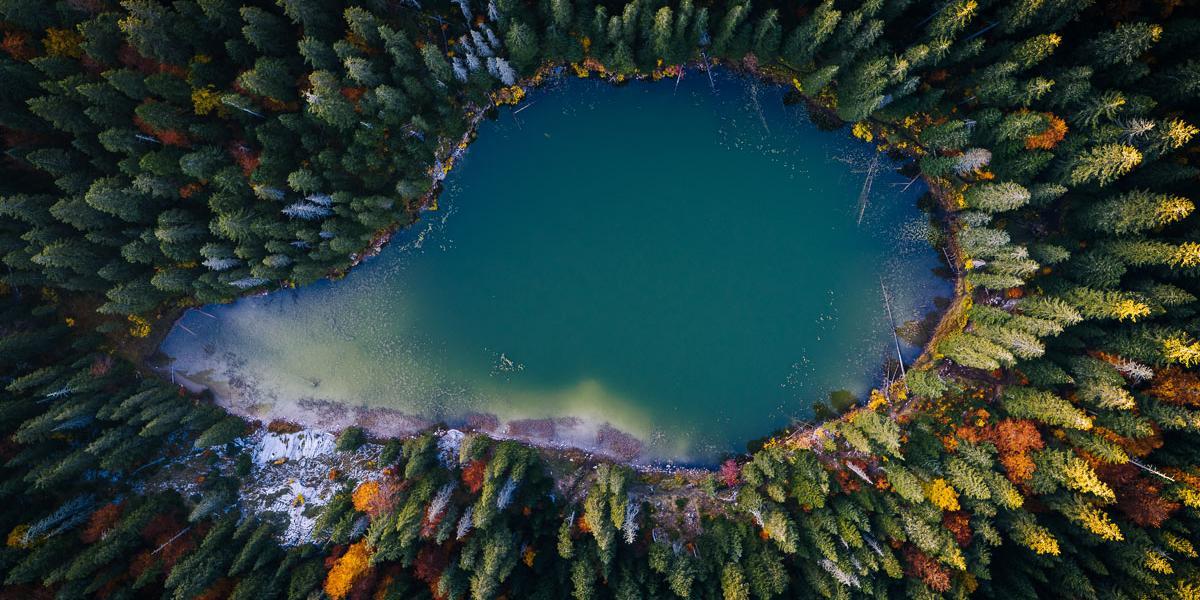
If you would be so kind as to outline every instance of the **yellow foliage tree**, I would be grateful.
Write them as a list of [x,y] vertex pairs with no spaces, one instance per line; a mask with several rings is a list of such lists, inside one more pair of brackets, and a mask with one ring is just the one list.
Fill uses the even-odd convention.
[[203,116],[219,108],[221,103],[220,95],[212,85],[201,88],[193,89],[191,96],[195,114]]
[[1190,242],[1185,242],[1176,247],[1173,252],[1169,262],[1174,267],[1193,267],[1200,264],[1200,243]]
[[1113,307],[1113,311],[1119,321],[1128,320],[1132,322],[1136,322],[1138,318],[1150,315],[1151,309],[1147,304],[1131,299],[1120,299]]
[[873,141],[874,137],[869,127],[866,123],[860,121],[854,124],[852,128],[852,133],[854,136],[867,142]]
[[25,539],[27,533],[30,527],[28,524],[19,524],[11,530],[6,539],[6,546],[10,548],[27,548],[31,545]]
[[1168,560],[1159,552],[1152,550],[1146,550],[1144,563],[1147,569],[1157,573],[1168,575],[1174,573],[1174,571]]
[[1123,541],[1124,537],[1119,528],[1111,519],[1106,512],[1091,504],[1081,501],[1076,508],[1076,517],[1082,526],[1090,532],[1107,541]]
[[1195,509],[1200,509],[1200,492],[1189,487],[1183,486],[1174,489],[1173,497],[1184,503],[1185,506]]
[[1179,600],[1200,600],[1200,581],[1178,581],[1173,588],[1174,596]]
[[1001,504],[1010,510],[1014,510],[1024,505],[1024,497],[1016,487],[1011,485],[1003,488],[998,495]]
[[1040,555],[1051,555],[1056,556],[1060,554],[1060,547],[1056,538],[1044,527],[1036,523],[1030,515],[1023,518],[1018,518],[1014,523],[1014,540]]
[[1177,336],[1166,339],[1163,343],[1163,351],[1166,358],[1169,362],[1180,364],[1186,367],[1190,367],[1200,365],[1200,343],[1184,337]]
[[46,35],[42,42],[48,55],[53,56],[60,56],[74,58],[78,58],[82,56],[82,51],[80,45],[83,40],[82,35],[69,29],[51,28],[46,30]]
[[1195,558],[1199,557],[1192,543],[1186,539],[1164,530],[1161,535],[1163,541],[1169,549],[1176,553],[1181,554],[1190,558]]
[[945,511],[956,511],[960,509],[957,492],[944,478],[937,478],[930,483],[926,491],[928,497],[932,503]]
[[1195,207],[1193,202],[1187,198],[1176,196],[1170,196],[1161,203],[1157,208],[1155,212],[1159,222],[1165,224],[1175,222],[1183,219],[1192,213]]
[[1175,150],[1184,146],[1198,133],[1200,133],[1200,128],[1178,119],[1167,119],[1159,128],[1161,137],[1171,150]]
[[1082,458],[1074,457],[1068,461],[1064,470],[1064,474],[1068,488],[1085,493],[1089,493],[1099,497],[1107,502],[1115,501],[1115,494],[1109,486],[1100,480],[1092,468]]
[[326,594],[334,600],[341,600],[347,596],[353,586],[369,568],[369,562],[370,554],[363,540],[350,546],[344,555],[337,559],[327,575],[323,588]]
[[148,337],[151,331],[151,325],[146,319],[136,315],[129,315],[127,318],[130,324],[129,334],[136,338],[144,338]]

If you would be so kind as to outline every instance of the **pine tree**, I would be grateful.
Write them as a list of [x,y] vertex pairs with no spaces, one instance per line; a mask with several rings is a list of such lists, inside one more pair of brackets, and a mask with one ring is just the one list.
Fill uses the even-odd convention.
[[252,6],[240,8],[240,14],[244,23],[241,31],[245,39],[259,51],[264,54],[280,56],[287,52],[287,42],[291,37],[286,21],[282,18],[266,10]]
[[1074,407],[1067,401],[1047,391],[1024,387],[1011,387],[1004,392],[1003,399],[1004,407],[1012,417],[1027,418],[1058,426],[1086,430],[1092,428],[1092,420],[1082,411]]
[[427,44],[420,49],[420,51],[426,67],[434,78],[438,81],[444,83],[450,83],[454,78],[453,71],[451,66],[442,53],[435,45]]
[[1167,225],[1185,218],[1196,208],[1191,200],[1174,194],[1156,193],[1146,190],[1134,190],[1123,194],[1111,197],[1088,207],[1080,217],[1083,225],[1094,230],[1117,234],[1140,233]]
[[991,213],[1013,210],[1025,205],[1030,200],[1030,192],[1022,186],[1013,182],[1004,182],[1002,183],[980,183],[969,187],[965,196],[968,206]]
[[782,29],[779,23],[778,10],[770,9],[759,18],[754,30],[752,43],[753,51],[760,61],[774,61],[779,55],[782,37]]
[[750,596],[750,588],[742,571],[736,563],[727,563],[722,570],[721,575],[721,587],[724,600],[749,600]]
[[294,77],[289,74],[286,62],[279,58],[263,57],[256,61],[254,68],[241,74],[238,79],[239,84],[249,92],[283,102],[291,101],[297,97],[294,84]]
[[341,93],[339,82],[334,74],[324,71],[313,71],[309,77],[311,90],[305,94],[306,108],[313,116],[337,129],[345,130],[354,127],[357,122],[354,107]]
[[1142,162],[1142,154],[1134,147],[1123,144],[1105,144],[1091,148],[1077,157],[1075,165],[1071,171],[1069,181],[1075,185],[1093,182],[1101,186],[1106,186],[1127,173]]
[[672,28],[673,20],[671,8],[664,6],[655,11],[652,28],[649,35],[649,53],[657,59],[661,59],[669,63],[674,61],[674,56],[672,40]]
[[505,36],[505,46],[508,50],[514,66],[522,73],[530,73],[538,64],[538,43],[534,31],[526,24],[518,21],[512,24]]
[[1142,22],[1118,24],[1114,30],[1101,33],[1091,44],[1092,59],[1095,64],[1101,67],[1130,64],[1152,47],[1161,37],[1162,29],[1160,25]]
[[736,59],[741,58],[738,54],[738,50],[735,46],[737,41],[735,38],[743,24],[749,15],[750,9],[748,5],[743,3],[734,3],[729,6],[719,23],[713,35],[713,53],[719,56],[729,56]]
[[823,0],[817,7],[813,9],[812,13],[789,34],[782,53],[784,59],[795,68],[801,68],[812,60],[820,48],[833,34],[842,18],[841,10],[836,10],[834,0]]

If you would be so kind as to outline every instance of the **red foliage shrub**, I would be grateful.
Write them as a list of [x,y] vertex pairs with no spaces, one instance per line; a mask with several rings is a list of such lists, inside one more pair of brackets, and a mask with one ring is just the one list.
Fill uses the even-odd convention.
[[89,373],[94,377],[99,377],[107,374],[115,362],[113,357],[110,355],[100,355],[95,358],[90,366]]
[[486,467],[485,461],[480,460],[476,460],[471,462],[463,469],[461,477],[463,482],[471,493],[479,493],[484,482],[484,478]]
[[843,493],[853,493],[861,489],[861,481],[858,477],[847,470],[838,470],[833,473],[835,480]]
[[272,433],[281,434],[288,434],[298,432],[302,430],[301,426],[293,422],[280,419],[273,419],[267,426],[267,430]]
[[0,127],[0,139],[6,147],[12,148],[29,145],[44,145],[54,139],[47,135],[27,130],[12,129]]
[[1161,497],[1162,487],[1155,481],[1141,476],[1136,466],[1127,463],[1119,465],[1102,464],[1096,469],[1097,475],[1114,490],[1117,496],[1117,507],[1132,521],[1140,527],[1149,527],[1158,528],[1175,512],[1181,508],[1181,504]]
[[117,56],[118,61],[124,65],[139,71],[145,74],[150,74],[155,73],[156,61],[143,56],[139,53],[131,46],[124,43],[118,51]]
[[43,585],[14,585],[8,586],[0,587],[0,600],[52,600],[55,596],[55,590]]
[[934,71],[933,71],[926,76],[926,81],[931,83],[940,82],[946,80],[950,73],[945,69],[939,69]]
[[738,484],[740,480],[740,467],[734,459],[728,459],[722,463],[719,472],[719,479],[728,487],[732,487]]
[[920,579],[931,589],[938,592],[947,592],[950,588],[950,580],[949,571],[942,565],[913,546],[905,546],[904,557],[907,563],[906,574]]
[[134,116],[132,120],[139,130],[143,133],[153,137],[163,144],[168,146],[185,147],[189,146],[190,142],[183,133],[172,130],[158,130],[154,128],[139,117]]
[[105,70],[105,66],[92,57],[85,54],[79,59],[79,63],[89,75],[96,77],[101,76],[101,73]]
[[190,146],[190,140],[181,132],[174,130],[164,130],[159,132],[158,137],[163,144],[169,146],[182,147],[186,147]]
[[0,49],[10,55],[13,59],[21,61],[28,60],[37,56],[37,50],[29,42],[29,38],[28,34],[18,31],[9,31],[4,34],[3,40],[0,44]]
[[93,14],[98,14],[108,9],[107,4],[101,0],[67,0],[66,4],[77,10]]
[[449,544],[436,545],[426,544],[419,550],[414,563],[414,577],[430,585],[434,589],[449,561],[451,554],[451,549]]
[[168,73],[183,79],[188,78],[188,71],[185,67],[158,62],[157,60],[141,55],[135,48],[125,43],[118,51],[118,60],[124,65],[148,75],[156,73]]
[[953,511],[944,513],[943,518],[943,525],[952,535],[960,546],[965,547],[969,545],[973,536],[969,523],[969,514],[963,511]]
[[250,176],[260,163],[259,153],[253,152],[244,142],[236,141],[230,142],[229,152],[242,169],[243,173],[246,177]]
[[203,185],[197,182],[193,182],[179,188],[178,192],[181,198],[189,198],[199,191],[203,189]]
[[95,511],[91,516],[88,523],[81,533],[81,541],[88,544],[94,543],[102,539],[116,523],[120,517],[122,512],[122,505],[119,503],[110,503],[103,506]]
[[161,561],[164,571],[169,571],[181,559],[195,548],[197,539],[202,538],[207,530],[207,526],[190,527],[174,513],[168,513],[155,516],[141,531],[142,538],[150,548],[145,554],[143,566],[148,567],[154,565],[156,561]]

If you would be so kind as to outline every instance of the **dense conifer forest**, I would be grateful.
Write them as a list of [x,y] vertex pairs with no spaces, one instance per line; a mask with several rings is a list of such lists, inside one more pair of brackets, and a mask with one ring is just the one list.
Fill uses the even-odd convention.
[[[594,0],[0,0],[0,165],[0,513],[2,598],[577,598],[769,598],[934,597],[1200,598],[1200,316],[1200,220],[1192,212],[1200,178],[1200,13],[1194,0],[786,0],[782,1]],[[476,121],[551,75],[627,80],[696,76],[717,64],[792,87],[814,118],[906,159],[949,213],[948,256],[963,288],[923,361],[860,408],[811,431],[778,436],[685,487],[676,513],[649,503],[643,474],[621,464],[593,464],[564,495],[544,452],[471,434],[450,454],[430,435],[384,444],[373,481],[351,481],[321,512],[311,541],[282,546],[276,521],[240,510],[236,493],[248,470],[217,468],[249,424],[140,368],[139,342],[153,339],[180,309],[337,276],[429,203]],[[146,484],[162,464],[192,456],[199,492],[187,496]],[[360,444],[352,430],[340,438],[345,450]]]

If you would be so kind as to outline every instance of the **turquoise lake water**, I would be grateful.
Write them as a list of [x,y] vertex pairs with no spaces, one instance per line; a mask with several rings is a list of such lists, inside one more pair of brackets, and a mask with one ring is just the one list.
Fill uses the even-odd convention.
[[[940,261],[927,240],[930,219],[915,206],[924,189],[896,173],[885,157],[860,225],[859,192],[875,149],[841,131],[823,133],[810,124],[801,107],[783,105],[784,90],[716,71],[715,90],[703,72],[689,72],[681,82],[633,83],[619,88],[592,80],[564,79],[532,92],[518,115],[509,107],[481,125],[476,140],[448,178],[438,207],[343,279],[188,312],[161,347],[177,375],[211,387],[227,405],[265,419],[290,416],[338,425],[336,404],[394,410],[356,412],[378,430],[400,431],[378,422],[392,417],[412,427],[428,422],[464,423],[586,448],[611,442],[614,428],[641,440],[641,460],[705,462],[812,413],[812,405],[840,388],[863,396],[883,376],[883,363],[896,355],[880,290],[881,276],[891,294],[897,323],[920,318],[934,308],[933,298],[950,295],[950,284],[933,274]],[[919,350],[905,346],[910,360]]]

